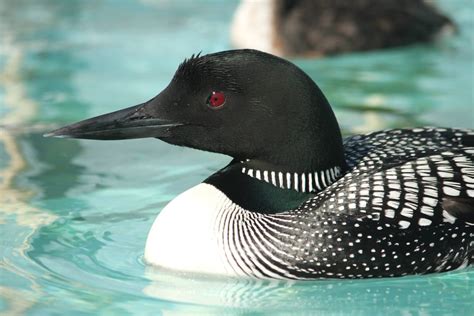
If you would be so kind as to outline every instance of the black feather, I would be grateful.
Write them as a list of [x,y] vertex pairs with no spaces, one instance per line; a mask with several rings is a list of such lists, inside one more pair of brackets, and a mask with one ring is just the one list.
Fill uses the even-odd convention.
[[474,198],[447,197],[444,197],[442,203],[443,209],[447,211],[451,215],[457,219],[470,223],[474,223]]
[[466,147],[474,147],[474,134],[466,134],[461,137],[461,144]]

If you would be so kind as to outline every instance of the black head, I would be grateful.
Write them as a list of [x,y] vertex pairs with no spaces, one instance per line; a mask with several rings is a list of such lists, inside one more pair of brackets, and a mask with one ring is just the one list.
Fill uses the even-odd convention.
[[261,161],[299,172],[336,166],[345,166],[341,136],[336,119],[325,97],[313,81],[300,69],[286,60],[256,50],[232,50],[201,56],[194,56],[182,63],[168,86],[158,95],[146,103],[67,126],[52,132],[50,136],[96,139],[118,139],[155,137],[172,144],[226,154],[240,160],[249,159]]

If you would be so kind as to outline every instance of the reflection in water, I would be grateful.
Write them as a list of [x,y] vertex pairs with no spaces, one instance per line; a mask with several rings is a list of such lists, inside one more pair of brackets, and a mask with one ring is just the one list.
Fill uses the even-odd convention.
[[[36,47],[24,42],[25,36],[31,23],[19,23],[24,19],[29,19],[28,15],[24,9],[25,4],[21,1],[0,2],[0,27],[2,31],[1,45],[0,84],[1,91],[0,134],[1,163],[0,168],[0,224],[2,233],[8,234],[8,245],[3,249],[0,261],[0,274],[2,281],[5,285],[0,286],[1,297],[5,305],[1,315],[19,315],[24,313],[38,302],[38,298],[44,296],[44,287],[33,272],[35,267],[31,265],[27,252],[31,245],[31,240],[41,228],[53,222],[58,217],[48,211],[34,205],[31,200],[42,193],[41,187],[28,185],[18,186],[20,176],[39,168],[42,160],[35,159],[35,144],[28,139],[29,135],[39,127],[31,124],[38,116],[38,103],[32,98],[28,78],[32,73],[25,72],[27,60],[39,48],[49,49],[47,40],[41,43],[35,40]],[[49,154],[57,154],[53,149]],[[26,284],[18,289],[18,284]],[[44,22],[44,18],[38,20]]]
[[[64,196],[65,192],[75,185],[76,179],[81,172],[81,168],[72,166],[72,159],[81,150],[78,142],[64,142],[59,144],[53,141],[47,143],[38,141],[38,130],[43,132],[52,127],[33,123],[47,111],[40,112],[38,102],[47,102],[56,106],[64,105],[64,92],[70,97],[75,94],[71,82],[78,63],[64,39],[67,35],[63,30],[75,26],[81,7],[81,2],[75,0],[65,3],[52,0],[43,0],[40,5],[21,1],[0,2],[0,26],[2,32],[0,56],[5,60],[0,66],[0,84],[3,94],[2,109],[0,113],[0,145],[4,150],[6,165],[0,172],[0,203],[7,212],[0,212],[0,222],[15,212],[18,225],[36,228],[54,220],[56,216],[32,206],[31,198],[41,195],[45,198]],[[56,184],[40,182],[43,174],[52,172],[58,175],[55,179]],[[35,181],[30,181],[19,189],[14,186],[20,173]],[[63,167],[74,175],[68,178],[62,176]],[[78,113],[85,111],[85,106],[76,106]],[[80,103],[73,99],[74,106]],[[68,154],[58,155],[62,151]],[[44,167],[46,162],[52,165]],[[38,184],[32,188],[32,183]]]
[[[27,98],[19,72],[23,58],[23,53],[19,47],[4,39],[2,46],[10,52],[3,70],[0,74],[0,82],[4,91],[4,104],[7,108],[6,116],[0,117],[0,143],[8,161],[0,171],[0,205],[5,209],[0,212],[0,224],[6,224],[7,218],[15,215],[15,223],[20,226],[29,227],[31,230],[25,234],[25,238],[19,244],[16,251],[22,258],[29,245],[29,240],[34,233],[36,229],[53,221],[56,217],[49,213],[34,207],[30,205],[29,200],[34,195],[33,191],[16,189],[13,182],[16,176],[26,168],[26,162],[14,134],[8,130],[6,126],[15,126],[25,124],[34,117],[37,107],[35,102]],[[3,315],[18,315],[23,313],[34,304],[34,295],[25,290],[18,290],[1,285],[0,291],[3,298],[6,302],[7,309],[3,311]],[[10,262],[9,258],[3,257],[0,261],[0,269],[20,275],[31,282],[30,287],[36,291],[42,291],[33,276]],[[27,295],[30,299],[24,299]]]
[[[354,131],[361,133],[382,129],[386,126],[380,114],[381,110],[385,104],[386,100],[383,95],[377,94],[369,96],[366,102],[367,106],[358,108],[356,107],[348,108],[357,111],[359,108],[361,112],[365,112],[363,116],[364,122],[354,127]],[[396,113],[396,110],[388,108],[387,109],[392,111]]]
[[[468,311],[470,307],[471,293],[465,289],[473,284],[466,271],[447,274],[389,279],[358,280],[352,281],[348,280],[294,281],[223,279],[175,274],[171,272],[148,268],[146,272],[147,277],[153,282],[143,290],[145,294],[162,300],[218,307],[228,307],[266,311],[293,312],[300,311],[336,314],[350,310],[356,314],[371,315],[392,314],[395,306],[397,314],[412,315],[431,315],[429,311],[436,311],[442,314],[451,310],[451,301],[464,302],[465,306],[456,306],[461,310]],[[443,303],[438,299],[443,296]],[[457,288],[459,292],[453,291]]]
[[[15,126],[28,123],[35,115],[37,108],[37,104],[26,96],[25,88],[20,75],[20,69],[23,58],[23,53],[19,46],[15,46],[11,41],[9,43],[5,40],[3,44],[6,49],[10,52],[3,71],[0,74],[0,83],[4,90],[4,103],[7,108],[7,114],[0,118],[0,142],[3,146],[9,163],[0,171],[0,204],[7,208],[9,212],[13,212],[17,215],[16,220],[17,224],[23,226],[28,226],[34,228],[43,225],[52,221],[54,217],[47,213],[30,206],[28,202],[34,192],[27,190],[22,190],[16,189],[13,185],[13,181],[16,175],[25,169],[26,165],[25,160],[13,133],[8,130],[8,126]],[[4,216],[11,215],[11,213],[0,212],[0,222],[5,222]]]
[[2,297],[6,300],[7,306],[6,310],[3,310],[2,313],[3,316],[12,316],[23,315],[34,303],[34,301],[29,299],[23,299],[29,295],[26,291],[16,290],[4,286],[0,286],[0,292]]
[[13,126],[28,122],[35,116],[37,109],[37,104],[32,100],[26,97],[25,87],[21,79],[20,70],[23,59],[24,59],[23,52],[20,47],[14,44],[11,35],[3,39],[2,48],[8,57],[3,70],[0,74],[0,83],[3,87],[5,91],[4,102],[6,113],[0,119],[1,125],[13,125]]

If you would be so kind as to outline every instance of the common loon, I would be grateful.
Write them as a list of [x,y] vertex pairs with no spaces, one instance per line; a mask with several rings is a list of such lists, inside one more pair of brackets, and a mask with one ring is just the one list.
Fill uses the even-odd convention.
[[278,57],[254,50],[232,50],[188,58],[178,68],[170,84],[157,96],[142,104],[79,122],[51,132],[48,136],[109,140],[154,137],[169,143],[229,155],[234,159],[225,167],[171,201],[157,217],[148,235],[144,258],[151,265],[188,272],[261,278],[294,279],[391,277],[447,271],[466,267],[474,263],[474,130],[443,128],[394,129],[349,137],[343,140],[334,114],[326,98],[311,78],[295,65]]
[[363,51],[409,45],[417,43],[432,41],[456,31],[456,26],[447,16],[443,15],[431,1],[423,0],[361,0],[343,1],[321,0],[241,0],[234,17],[231,29],[231,42],[237,48],[252,48],[282,56],[317,56],[330,55],[353,51]]

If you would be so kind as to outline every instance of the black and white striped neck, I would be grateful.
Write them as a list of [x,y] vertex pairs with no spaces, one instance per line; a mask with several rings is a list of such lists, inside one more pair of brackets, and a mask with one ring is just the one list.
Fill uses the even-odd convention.
[[336,181],[342,174],[342,168],[338,166],[334,166],[326,169],[303,172],[288,171],[264,163],[247,160],[240,163],[240,169],[243,174],[253,178],[270,184],[278,188],[296,191],[306,193],[316,193],[321,191]]
[[277,167],[271,164],[259,161],[251,160],[244,161],[234,160],[229,165],[210,176],[204,182],[212,185],[221,191],[231,200],[236,204],[247,210],[259,213],[277,213],[296,208],[308,199],[314,196],[335,182],[341,177],[343,168],[337,166],[317,171],[298,172],[286,170]]

